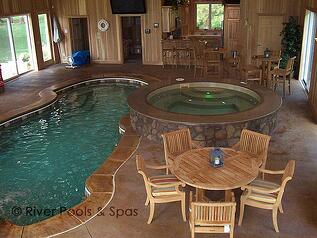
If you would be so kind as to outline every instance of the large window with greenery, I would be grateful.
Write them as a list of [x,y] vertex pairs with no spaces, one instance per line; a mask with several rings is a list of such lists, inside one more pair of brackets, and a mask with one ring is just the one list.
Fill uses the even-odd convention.
[[8,79],[18,75],[29,71],[33,69],[33,59],[30,35],[29,21],[29,17],[26,15],[22,15],[20,16],[14,16],[6,18],[0,18],[0,62],[4,79]]
[[222,4],[210,3],[197,3],[196,6],[196,27],[201,30],[222,30],[223,28],[224,14],[224,5]]

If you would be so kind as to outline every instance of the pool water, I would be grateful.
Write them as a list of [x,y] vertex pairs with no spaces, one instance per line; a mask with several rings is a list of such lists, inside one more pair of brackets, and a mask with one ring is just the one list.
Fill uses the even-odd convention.
[[[202,86],[191,86],[191,84],[187,84],[186,86],[172,86],[166,87],[166,90],[161,88],[151,93],[148,97],[149,103],[158,109],[169,112],[193,115],[222,115],[246,111],[255,107],[260,102],[256,95],[251,95],[249,91],[229,89],[224,87]],[[235,88],[242,89],[241,87],[235,85]]]
[[[70,208],[79,203],[84,199],[86,179],[99,167],[112,151],[119,139],[118,124],[121,117],[129,112],[126,100],[128,95],[137,87],[130,84],[108,84],[95,86],[88,86],[75,89],[62,96],[55,105],[54,109],[29,119],[16,126],[8,127],[0,131],[0,219],[8,219],[16,224],[23,225],[31,224],[57,214],[65,208]],[[44,209],[48,209],[46,213],[39,215]]]

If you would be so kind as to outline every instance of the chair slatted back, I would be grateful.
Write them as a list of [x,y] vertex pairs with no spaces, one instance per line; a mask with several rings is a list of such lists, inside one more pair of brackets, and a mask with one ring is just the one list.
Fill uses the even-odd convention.
[[205,43],[200,41],[193,41],[192,44],[193,44],[195,59],[201,58],[205,57],[204,56]]
[[168,165],[174,165],[174,158],[171,158],[170,154],[174,157],[175,157],[191,149],[192,149],[192,143],[191,136],[190,132],[188,128],[184,128],[184,129],[179,130],[162,134],[164,149],[164,153],[167,166]]
[[162,40],[162,49],[165,50],[174,50],[175,46],[175,42],[172,40]]
[[266,161],[268,152],[269,144],[271,137],[267,135],[262,134],[252,131],[245,129],[243,129],[241,134],[240,141],[240,151],[248,152],[248,153],[260,156],[264,156],[260,159],[262,159],[262,168],[265,168]]
[[294,67],[294,65],[296,57],[291,57],[293,58],[288,59],[286,67],[286,71],[287,73],[291,73],[293,71]]
[[292,179],[294,174],[295,168],[295,162],[296,161],[293,160],[289,161],[285,169],[285,171],[282,177],[281,183],[282,181],[282,183],[287,179]]
[[193,223],[196,225],[201,225],[199,226],[214,224],[222,225],[231,224],[234,219],[235,215],[236,205],[235,203],[199,203],[193,202],[192,204],[191,202],[191,207],[193,214]]
[[191,149],[192,149],[192,141],[190,132],[188,128],[183,129],[163,134],[162,135],[164,146],[164,151],[165,151],[170,154],[176,156]]
[[176,49],[189,49],[190,47],[190,40],[182,39],[184,40],[175,40]]
[[281,202],[285,189],[286,185],[288,181],[292,180],[293,176],[294,176],[295,166],[295,161],[293,160],[289,160],[287,164],[283,175],[281,181],[281,187],[279,193],[278,191],[277,202],[278,206]]
[[208,52],[207,56],[206,54],[206,59],[209,63],[209,61],[214,62],[219,62],[220,64],[221,58],[221,53],[220,53],[216,51],[212,52]]

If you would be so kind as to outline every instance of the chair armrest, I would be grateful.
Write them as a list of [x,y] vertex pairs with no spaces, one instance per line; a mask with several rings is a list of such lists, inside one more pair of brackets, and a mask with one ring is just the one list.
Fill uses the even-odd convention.
[[237,142],[236,144],[231,147],[231,148],[235,150],[239,150],[240,144],[240,142]]
[[286,70],[284,69],[279,68],[275,68],[271,71],[270,72],[271,74],[279,76],[283,76],[286,72]]
[[171,168],[171,166],[169,165],[146,165],[146,169],[147,168],[155,170],[161,170],[169,168]]
[[178,189],[179,186],[185,187],[186,185],[182,182],[164,183],[166,184],[156,184],[149,181],[148,180],[148,184],[152,186],[152,187],[161,188],[175,187],[177,191]]
[[268,189],[255,187],[251,185],[247,185],[240,188],[243,190],[246,190],[256,192],[256,193],[267,194],[277,193],[280,189],[280,187],[279,187],[275,189]]
[[266,174],[279,175],[280,175],[284,174],[285,170],[273,171],[272,170],[262,169],[260,167],[259,172]]

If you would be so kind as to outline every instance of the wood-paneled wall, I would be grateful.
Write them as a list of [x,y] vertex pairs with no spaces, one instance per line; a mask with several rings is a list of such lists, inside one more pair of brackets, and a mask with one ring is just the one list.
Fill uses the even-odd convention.
[[[67,56],[71,55],[71,44],[69,30],[69,17],[88,17],[89,26],[90,48],[92,61],[96,63],[108,63],[119,64],[123,63],[123,57],[121,23],[121,15],[112,15],[110,0],[53,0],[55,12],[58,17],[65,36],[65,40],[61,45],[61,57],[63,62],[66,62]],[[155,0],[146,0],[147,13],[141,15],[142,40],[143,50],[143,64],[149,64],[158,65],[162,64],[161,41],[162,34],[161,21],[161,1]],[[106,19],[110,24],[110,29],[106,32],[98,31],[97,24],[100,19]],[[146,28],[151,30],[151,34],[145,34],[144,31]],[[159,28],[154,28],[154,23],[159,23]]]
[[303,26],[305,18],[305,13],[307,8],[313,9],[317,11],[317,0],[300,0],[300,21]]
[[0,16],[5,16],[29,13],[36,12],[40,12],[44,10],[48,10],[50,7],[50,0],[0,0]]
[[285,22],[288,20],[289,16],[293,16],[300,17],[300,9],[301,1],[297,0],[241,0],[240,8],[241,10],[241,35],[240,50],[244,63],[251,63],[251,57],[257,53],[258,36],[259,16],[283,16]]
[[[143,29],[147,28],[151,30],[151,34],[144,34],[144,29],[143,32],[142,38],[143,36],[143,63],[146,64],[154,64],[152,65],[162,64],[162,48],[161,44],[162,34],[161,22],[162,24],[161,5],[162,7],[161,1],[157,0],[147,0],[147,13],[143,17],[143,21],[142,21],[144,25]],[[159,28],[153,28],[154,23],[159,23]]]

